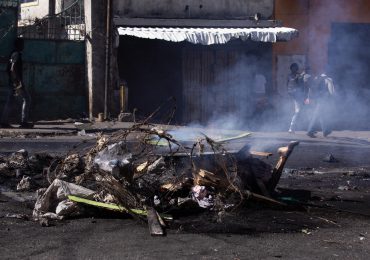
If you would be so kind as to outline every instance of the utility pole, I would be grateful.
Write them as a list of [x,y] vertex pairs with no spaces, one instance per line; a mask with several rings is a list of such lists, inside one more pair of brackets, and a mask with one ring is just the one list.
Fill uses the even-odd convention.
[[54,37],[56,32],[55,33],[56,28],[55,27],[55,13],[56,5],[55,0],[49,0],[49,6],[48,17],[49,15],[48,24],[48,38],[52,38]]
[[111,37],[111,0],[107,0],[107,5],[106,26],[106,40],[105,45],[106,43],[105,50],[105,56],[106,54],[105,61],[105,77],[104,96],[104,119],[106,120],[108,117],[108,93],[110,78],[110,59],[111,51],[110,53]]

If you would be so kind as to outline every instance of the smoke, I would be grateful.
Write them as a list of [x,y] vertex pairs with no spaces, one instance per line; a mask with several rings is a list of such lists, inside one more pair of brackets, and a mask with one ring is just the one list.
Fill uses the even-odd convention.
[[[365,44],[370,41],[370,24],[360,23],[362,18],[355,17],[355,10],[359,9],[359,2],[352,4],[348,1],[312,1],[309,12],[310,18],[307,43],[308,47],[306,66],[313,67],[312,77],[325,73],[332,78],[337,91],[326,104],[326,109],[321,109],[320,114],[328,127],[334,130],[365,130],[370,128],[368,121],[370,113],[369,105],[370,93],[370,86],[368,76],[370,69],[370,52]],[[186,118],[189,126],[201,126],[206,128],[235,129],[250,131],[287,131],[294,111],[293,101],[287,96],[282,96],[272,90],[271,60],[266,45],[258,44],[252,51],[246,52],[236,58],[226,61],[227,65],[214,73],[214,81],[202,86],[197,82],[190,82],[195,86],[191,92],[184,91],[185,100],[189,100],[191,109],[186,110],[186,113],[192,115]],[[312,116],[314,105],[305,106],[298,121],[298,130],[307,131],[308,124]],[[322,131],[321,126],[318,119],[315,129]],[[265,93],[261,93],[261,85],[265,86]],[[192,101],[195,96],[201,97],[198,101]],[[286,75],[289,75],[289,67],[286,67]],[[351,23],[345,21],[351,21],[356,21]]]
[[[293,103],[289,101],[283,101],[273,93],[272,86],[272,59],[271,44],[258,43],[254,43],[253,51],[244,52],[240,51],[235,55],[231,53],[230,56],[225,58],[224,65],[217,68],[213,68],[212,80],[208,80],[208,84],[200,84],[197,80],[187,83],[192,86],[191,92],[184,88],[185,112],[188,126],[193,127],[201,127],[207,129],[228,129],[248,131],[287,131],[289,122],[293,112]],[[244,46],[249,46],[245,42]]]
[[310,37],[310,43],[309,47],[310,51],[311,61],[316,69],[316,73],[319,74],[324,72],[333,78],[336,89],[336,95],[326,115],[335,130],[365,130],[370,128],[367,118],[370,116],[369,102],[370,94],[368,75],[370,68],[370,51],[365,47],[366,43],[370,41],[370,27],[368,15],[359,13],[358,10],[361,10],[360,1],[317,1],[316,6],[312,6],[311,10]]

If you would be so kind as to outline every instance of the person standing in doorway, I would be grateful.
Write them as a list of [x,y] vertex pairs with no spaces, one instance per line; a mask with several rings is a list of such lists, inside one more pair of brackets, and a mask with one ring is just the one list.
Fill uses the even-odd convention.
[[299,71],[299,67],[297,63],[293,63],[290,67],[291,72],[288,77],[287,83],[288,93],[292,98],[294,103],[294,114],[291,120],[290,126],[288,132],[290,133],[294,133],[296,129],[297,120],[298,120],[301,113],[301,111],[303,107],[306,94],[305,88],[304,77],[305,73],[300,73]]
[[17,98],[22,99],[22,110],[20,128],[32,128],[33,124],[28,122],[29,111],[31,99],[29,94],[23,82],[23,68],[22,53],[24,45],[23,39],[18,38],[15,42],[15,48],[10,57],[7,69],[8,74],[9,78],[9,89],[7,99],[2,114],[0,121],[0,126],[3,128],[9,128],[13,127],[9,123],[8,118],[12,107]]

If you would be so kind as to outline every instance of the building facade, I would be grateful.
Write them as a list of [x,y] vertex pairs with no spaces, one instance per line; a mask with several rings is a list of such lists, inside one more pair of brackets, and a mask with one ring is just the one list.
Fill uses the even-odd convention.
[[[212,44],[217,37],[224,37],[221,33],[222,29],[249,28],[273,28],[278,26],[274,21],[270,21],[274,14],[274,1],[246,1],[218,0],[215,1],[113,1],[114,26],[118,28],[120,34],[117,59],[120,79],[127,82],[129,91],[129,110],[137,109],[144,115],[154,111],[156,107],[170,97],[175,97],[177,105],[176,122],[184,124],[207,124],[216,118],[233,117],[240,122],[246,123],[257,113],[256,108],[261,97],[271,94],[272,90],[272,42],[260,40],[253,41],[249,40],[245,41],[238,39],[222,44]],[[177,42],[176,38],[181,36],[179,32],[175,35],[176,28],[184,29],[190,38],[203,30],[205,34],[199,33],[199,39],[207,38],[210,43],[206,42],[195,44],[198,40],[191,41]]]
[[329,74],[333,78],[337,88],[338,100],[337,112],[333,117],[338,118],[338,128],[368,128],[367,118],[370,114],[368,104],[370,100],[370,88],[367,76],[370,70],[370,52],[366,45],[370,40],[370,0],[364,0],[275,0],[275,19],[281,20],[286,26],[297,28],[300,32],[300,36],[296,39],[286,43],[276,43],[273,48],[275,81],[275,90],[282,96],[284,92],[285,82],[284,73],[288,72],[290,62],[296,61],[304,66],[310,66],[312,73],[316,75],[323,73]]
[[[278,116],[283,103],[289,103],[286,91],[286,78],[291,62],[297,62],[303,67],[310,66],[313,74],[326,73],[333,77],[338,86],[338,92],[353,98],[346,101],[358,102],[358,95],[365,100],[368,95],[367,78],[369,52],[366,47],[370,20],[370,0],[260,0],[192,0],[186,1],[164,0],[109,0],[99,1],[83,0],[79,17],[84,19],[69,22],[56,19],[28,31],[47,39],[59,41],[64,34],[64,40],[83,43],[85,48],[75,47],[85,52],[83,80],[87,110],[91,118],[102,112],[115,116],[120,112],[116,93],[122,83],[126,81],[128,88],[128,111],[137,109],[144,117],[170,96],[177,100],[177,123],[208,123],[212,118],[233,114],[245,121],[258,116],[261,111],[257,109],[263,97],[269,97]],[[283,26],[299,29],[299,37],[286,42],[260,41],[245,41],[240,38],[217,44],[208,44],[232,35],[213,32],[213,28],[273,28]],[[59,15],[77,0],[35,0],[25,1],[21,4],[20,25],[26,25],[26,21],[54,17],[70,17]],[[174,42],[174,27],[186,30],[185,38],[196,34],[195,28],[203,32],[192,39],[178,42]],[[344,90],[355,90],[347,95]],[[364,105],[362,111],[368,110]],[[197,41],[202,44],[192,44]]]
[[[85,67],[84,12],[80,5],[81,1],[73,1],[72,5],[67,6],[62,10],[57,9],[63,4],[67,4],[67,1],[45,1],[41,0],[33,1],[8,1],[0,0],[0,7],[1,20],[7,23],[0,23],[1,58],[0,63],[0,109],[3,109],[8,87],[8,77],[6,69],[10,54],[14,48],[14,41],[17,36],[24,38],[23,63],[23,80],[32,97],[31,110],[31,120],[67,118],[76,118],[87,112],[87,92],[85,86]],[[14,122],[20,121],[18,111],[13,111],[12,116]],[[2,32],[10,32],[3,35]],[[23,16],[27,12],[27,16]]]

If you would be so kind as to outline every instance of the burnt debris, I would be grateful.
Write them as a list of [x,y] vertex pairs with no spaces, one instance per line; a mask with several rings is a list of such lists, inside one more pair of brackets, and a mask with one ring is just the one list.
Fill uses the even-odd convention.
[[[224,212],[235,210],[243,206],[248,201],[278,205],[284,204],[274,199],[275,189],[281,176],[285,164],[298,142],[292,142],[287,146],[279,149],[280,158],[274,167],[255,157],[257,155],[269,156],[271,154],[250,152],[248,146],[235,150],[227,148],[227,143],[234,138],[214,139],[203,133],[195,140],[179,140],[171,132],[145,121],[135,124],[130,128],[108,135],[99,135],[95,145],[83,151],[72,151],[64,157],[54,157],[44,154],[28,155],[27,151],[20,151],[8,157],[0,158],[0,181],[12,187],[16,186],[19,191],[37,191],[37,199],[32,216],[43,224],[49,220],[54,221],[86,214],[86,209],[93,207],[123,213],[148,222],[150,233],[156,236],[165,234],[166,222],[172,220],[171,214],[181,212],[186,215],[197,209],[212,212],[217,216],[222,216]],[[249,136],[244,133],[243,138]]]

